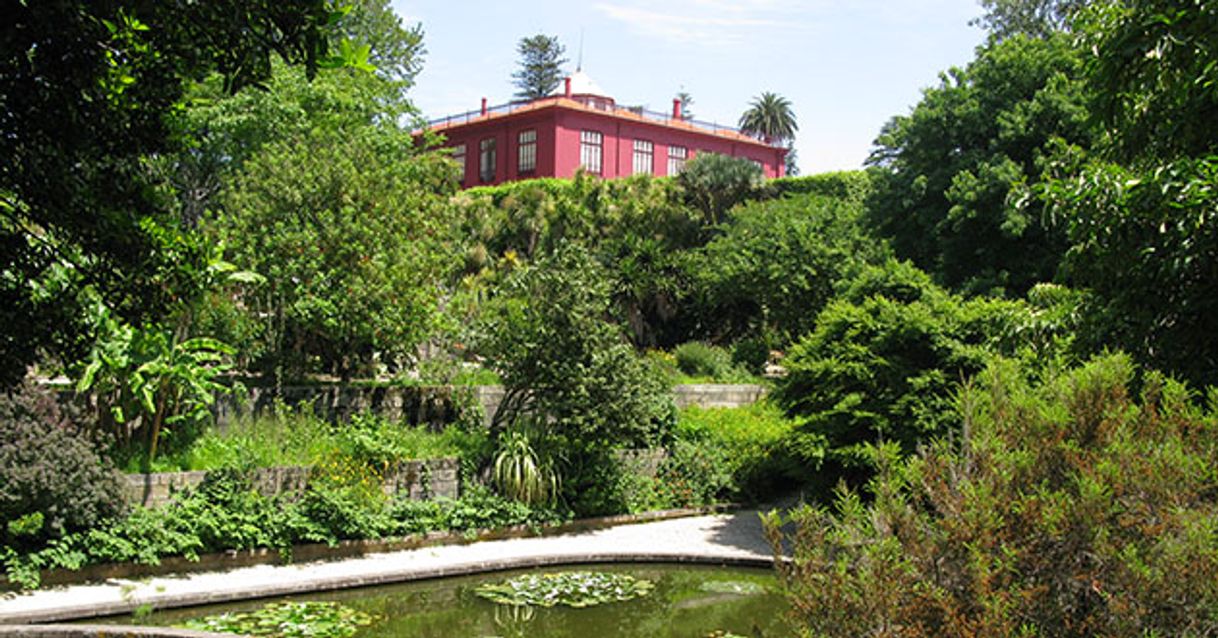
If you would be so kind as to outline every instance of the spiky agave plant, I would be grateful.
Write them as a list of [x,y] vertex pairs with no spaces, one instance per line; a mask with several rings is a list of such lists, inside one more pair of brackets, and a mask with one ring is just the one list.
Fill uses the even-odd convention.
[[535,505],[551,503],[556,499],[560,484],[560,479],[551,462],[541,459],[534,447],[533,437],[527,428],[517,427],[503,432],[493,460],[491,475],[491,481],[498,492],[505,497],[530,505]]

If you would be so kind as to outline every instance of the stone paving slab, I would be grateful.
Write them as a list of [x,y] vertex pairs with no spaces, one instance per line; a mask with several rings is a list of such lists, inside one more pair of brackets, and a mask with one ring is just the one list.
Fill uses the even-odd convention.
[[155,608],[180,607],[323,590],[329,590],[517,568],[568,563],[625,562],[685,562],[769,566],[773,559],[763,536],[757,512],[746,510],[725,514],[701,516],[622,526],[558,536],[514,539],[422,548],[336,561],[273,566],[262,565],[226,571],[133,580],[113,579],[100,583],[65,586],[18,594],[8,593],[0,602],[0,623],[49,622],[127,613],[147,604]]

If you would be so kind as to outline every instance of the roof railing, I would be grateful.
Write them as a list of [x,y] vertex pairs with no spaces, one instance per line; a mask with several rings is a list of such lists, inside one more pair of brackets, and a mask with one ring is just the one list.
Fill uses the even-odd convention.
[[[753,134],[745,132],[735,127],[698,119],[673,118],[671,113],[665,113],[638,107],[628,107],[618,105],[609,110],[613,112],[627,112],[632,113],[646,120],[672,125],[687,125],[705,132],[743,136],[773,146],[780,146]],[[529,101],[515,101],[487,107],[485,111],[478,109],[427,120],[427,128],[466,124],[490,115],[501,115],[539,107],[565,99],[572,99],[562,96],[553,96]],[[607,110],[602,107],[595,110]]]

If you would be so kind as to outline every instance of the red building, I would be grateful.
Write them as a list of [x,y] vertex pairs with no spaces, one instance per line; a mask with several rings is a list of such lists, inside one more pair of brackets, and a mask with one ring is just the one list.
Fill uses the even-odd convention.
[[446,136],[445,146],[454,149],[454,156],[464,168],[462,185],[466,187],[539,177],[572,177],[580,166],[588,172],[610,178],[639,174],[676,175],[686,161],[702,153],[715,153],[750,159],[761,167],[766,177],[781,177],[786,149],[727,127],[681,119],[679,102],[675,101],[670,115],[619,106],[579,70],[549,97],[488,108],[484,97],[482,109],[431,121],[428,129]]

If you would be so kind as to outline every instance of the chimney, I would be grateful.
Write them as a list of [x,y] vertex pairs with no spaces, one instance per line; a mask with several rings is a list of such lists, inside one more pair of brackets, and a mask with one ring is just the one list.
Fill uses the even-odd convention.
[[677,120],[682,120],[682,116],[681,101],[678,97],[673,99],[672,119]]
[[569,99],[572,95],[571,77],[568,75],[565,79],[565,97]]
[[488,113],[488,99],[485,97],[481,97],[481,116],[486,116]]

